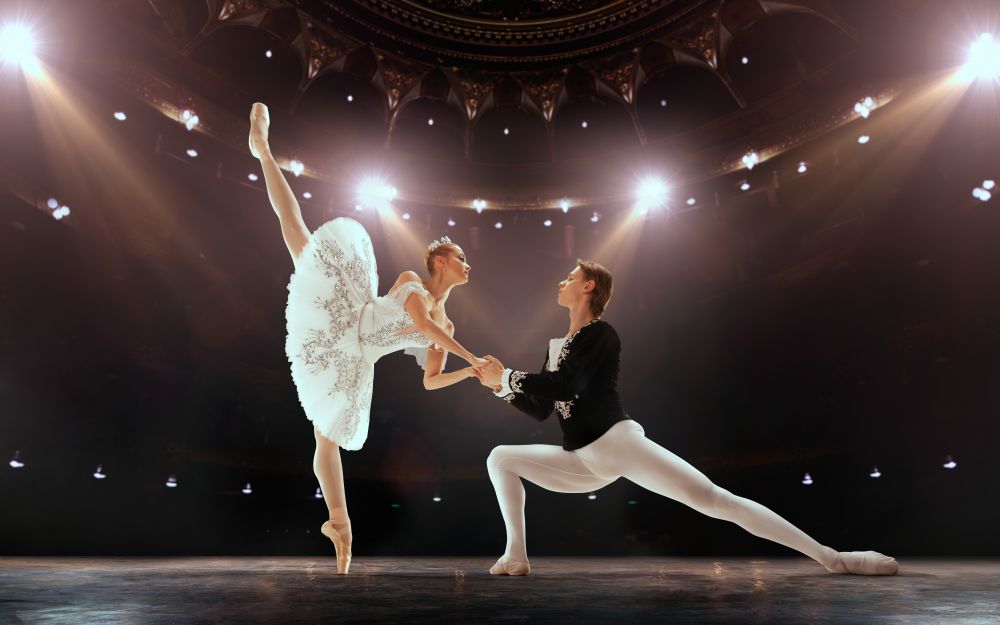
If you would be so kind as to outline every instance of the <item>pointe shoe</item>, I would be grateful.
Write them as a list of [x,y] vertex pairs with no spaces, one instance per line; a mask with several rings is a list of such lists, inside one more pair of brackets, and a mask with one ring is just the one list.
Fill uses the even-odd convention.
[[269,152],[268,140],[269,128],[269,111],[267,106],[259,102],[255,102],[252,106],[250,117],[250,121],[251,127],[248,141],[251,154],[256,158],[260,159],[262,155]]
[[491,575],[527,576],[530,572],[530,564],[526,561],[516,561],[506,559],[506,556],[502,556],[489,570]]
[[321,527],[321,533],[329,538],[333,543],[337,558],[337,568],[338,574],[348,574],[352,556],[351,551],[351,545],[352,539],[350,529],[350,523],[339,524],[335,525],[332,521],[327,521]]
[[827,569],[833,573],[863,575],[896,575],[899,569],[898,564],[894,558],[872,551],[855,551],[853,552],[839,552],[833,565]]

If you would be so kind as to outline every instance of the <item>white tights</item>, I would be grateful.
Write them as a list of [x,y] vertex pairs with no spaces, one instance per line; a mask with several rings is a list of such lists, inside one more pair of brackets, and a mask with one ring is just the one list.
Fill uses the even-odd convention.
[[706,476],[679,457],[645,437],[643,428],[636,421],[627,420],[618,423],[596,441],[578,450],[570,451],[551,445],[509,445],[496,447],[487,458],[488,472],[496,490],[507,533],[506,559],[527,562],[524,512],[525,494],[522,477],[552,492],[581,493],[595,491],[623,477],[648,490],[683,503],[708,516],[733,522],[749,532],[796,550],[829,568],[834,564],[838,552],[820,544],[774,512],[751,500],[737,496],[713,484]]

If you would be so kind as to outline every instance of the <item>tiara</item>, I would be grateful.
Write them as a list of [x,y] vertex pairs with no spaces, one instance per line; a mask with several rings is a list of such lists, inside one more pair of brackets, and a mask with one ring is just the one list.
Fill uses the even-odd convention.
[[441,238],[433,241],[427,246],[427,252],[434,252],[439,246],[447,244],[451,244],[452,242],[448,236],[442,236]]

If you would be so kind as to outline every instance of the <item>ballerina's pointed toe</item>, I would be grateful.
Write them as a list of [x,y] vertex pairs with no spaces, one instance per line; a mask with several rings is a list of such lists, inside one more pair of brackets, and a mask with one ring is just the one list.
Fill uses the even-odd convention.
[[327,521],[321,527],[321,533],[329,538],[334,546],[337,559],[337,568],[338,574],[348,574],[352,556],[351,551],[351,542],[349,538],[345,538],[345,534],[349,535],[349,524],[344,524],[338,527],[331,521]]
[[[266,105],[256,101],[252,106],[250,117],[251,128],[248,141],[251,154],[256,158],[260,158],[262,153],[266,150],[268,138],[269,120],[269,111]],[[263,120],[261,123],[257,120]]]

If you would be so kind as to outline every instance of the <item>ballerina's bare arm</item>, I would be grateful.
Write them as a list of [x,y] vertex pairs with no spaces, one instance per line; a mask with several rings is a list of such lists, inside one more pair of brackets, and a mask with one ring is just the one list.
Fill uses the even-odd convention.
[[[447,351],[435,345],[428,349],[423,381],[426,390],[435,390],[452,385],[470,377],[476,377],[475,368],[471,366],[452,372],[447,373],[443,372]],[[449,320],[444,329],[450,336],[454,337],[454,324]]]
[[403,307],[413,320],[416,329],[444,349],[455,354],[464,359],[474,366],[485,366],[486,362],[479,359],[460,344],[430,317],[430,305],[426,298],[418,293],[409,293]]

